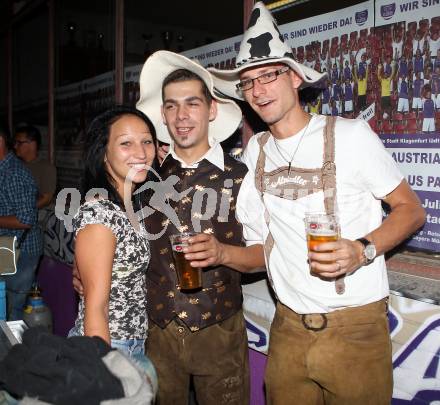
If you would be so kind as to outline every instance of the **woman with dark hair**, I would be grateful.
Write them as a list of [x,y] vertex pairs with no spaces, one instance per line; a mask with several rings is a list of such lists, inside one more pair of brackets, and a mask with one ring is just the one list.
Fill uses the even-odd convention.
[[156,158],[155,146],[156,140],[155,130],[150,120],[140,111],[129,107],[117,106],[99,115],[91,123],[86,134],[84,161],[83,195],[85,199],[73,221],[76,236],[75,245],[75,261],[84,289],[84,294],[81,298],[77,320],[69,335],[99,336],[112,345],[131,355],[143,354],[147,331],[146,286],[145,274],[150,258],[150,250],[146,232],[141,221],[131,220],[127,213],[135,188],[147,179],[148,172]]

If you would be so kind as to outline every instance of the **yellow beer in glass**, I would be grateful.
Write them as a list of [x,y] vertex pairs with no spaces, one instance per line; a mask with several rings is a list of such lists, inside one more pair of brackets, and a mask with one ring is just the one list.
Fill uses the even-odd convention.
[[309,251],[314,251],[319,244],[337,241],[340,237],[339,221],[336,215],[323,213],[306,213],[304,221],[305,221],[307,244]]

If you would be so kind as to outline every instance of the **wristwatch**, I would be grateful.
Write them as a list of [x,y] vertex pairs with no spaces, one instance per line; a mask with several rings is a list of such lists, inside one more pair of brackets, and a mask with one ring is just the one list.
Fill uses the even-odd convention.
[[371,263],[375,258],[377,253],[376,252],[376,248],[374,244],[367,239],[365,238],[357,238],[359,239],[355,239],[360,242],[364,246],[363,255],[365,261],[364,265],[367,265]]

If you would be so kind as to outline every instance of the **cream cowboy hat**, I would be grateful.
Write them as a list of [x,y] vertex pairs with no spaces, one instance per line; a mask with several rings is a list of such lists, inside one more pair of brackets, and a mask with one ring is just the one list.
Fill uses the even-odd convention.
[[209,138],[218,142],[223,141],[232,135],[238,127],[242,118],[241,110],[233,100],[227,99],[214,92],[214,85],[212,76],[206,69],[193,60],[191,60],[182,55],[167,51],[162,50],[156,52],[147,59],[142,69],[140,76],[140,98],[135,107],[140,110],[150,118],[155,128],[157,134],[157,138],[162,142],[171,143],[172,141],[167,128],[163,121],[161,112],[162,98],[162,84],[164,79],[171,73],[180,69],[186,69],[196,74],[204,81],[212,96],[217,102],[217,117],[209,124]]
[[213,74],[215,86],[220,92],[228,96],[243,100],[241,92],[237,90],[236,85],[239,81],[239,73],[245,69],[269,63],[282,63],[287,65],[297,73],[303,80],[302,88],[309,86],[318,82],[326,76],[326,73],[320,73],[295,61],[290,47],[285,43],[274,19],[271,14],[261,1],[254,5],[247,30],[244,34],[236,60],[236,68],[231,70],[223,70],[212,68],[207,69]]

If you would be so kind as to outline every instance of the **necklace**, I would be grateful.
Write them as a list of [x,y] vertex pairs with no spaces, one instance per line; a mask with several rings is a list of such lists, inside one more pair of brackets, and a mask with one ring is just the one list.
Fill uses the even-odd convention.
[[274,141],[277,151],[284,161],[285,160],[288,165],[288,176],[290,176],[291,169],[292,165],[292,163],[301,143],[307,132],[308,127],[312,118],[311,116],[307,124],[295,149],[290,159],[286,159],[284,155],[281,151],[282,148],[278,145],[278,140],[274,137]]

